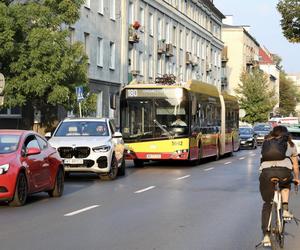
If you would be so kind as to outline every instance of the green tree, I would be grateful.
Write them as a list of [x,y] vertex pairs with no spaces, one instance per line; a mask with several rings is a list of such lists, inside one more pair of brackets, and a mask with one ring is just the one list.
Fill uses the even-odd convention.
[[241,82],[235,90],[237,94],[240,106],[240,108],[245,110],[246,114],[241,120],[252,124],[256,122],[264,122],[268,120],[269,113],[271,112],[276,102],[274,98],[275,91],[269,87],[268,82],[268,77],[259,69],[255,68],[251,73],[247,72],[242,73],[241,78]]
[[283,32],[284,36],[291,42],[295,43],[299,43],[300,41],[300,1],[298,0],[280,0],[278,4],[277,3],[277,8],[280,13],[282,17],[281,21],[281,25]]
[[78,42],[71,44],[69,42],[69,36],[68,25],[75,23],[80,15],[80,8],[84,0],[45,0],[43,1],[26,1],[26,3],[10,3],[13,1],[0,1],[0,54],[1,72],[6,76],[5,99],[5,105],[10,106],[22,106],[30,104],[40,109],[50,106],[62,105],[68,109],[73,108],[76,102],[75,90],[75,86],[82,85],[87,88],[87,58],[82,44]]
[[279,113],[284,116],[296,115],[295,109],[297,105],[297,104],[300,100],[300,94],[297,87],[292,80],[288,79],[283,71],[281,71],[280,76],[280,96],[279,109]]

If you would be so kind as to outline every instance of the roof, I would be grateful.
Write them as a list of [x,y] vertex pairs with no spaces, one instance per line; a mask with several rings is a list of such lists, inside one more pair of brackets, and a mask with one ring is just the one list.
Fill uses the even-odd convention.
[[194,92],[201,93],[216,97],[219,97],[219,92],[216,86],[210,84],[195,80],[189,80],[184,86],[185,88]]
[[105,118],[89,117],[81,117],[83,118],[75,117],[70,117],[66,118],[62,121],[66,122],[79,121],[104,121],[102,122],[108,121],[106,120],[110,118]]
[[259,48],[259,54],[260,58],[259,63],[262,64],[274,64],[274,63],[271,56],[266,53],[266,51],[261,48]]

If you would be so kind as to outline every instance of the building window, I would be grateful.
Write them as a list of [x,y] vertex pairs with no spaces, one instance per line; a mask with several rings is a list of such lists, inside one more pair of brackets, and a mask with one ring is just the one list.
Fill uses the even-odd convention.
[[109,68],[113,70],[115,69],[115,44],[114,42],[110,42],[110,63]]
[[90,8],[90,0],[85,0],[84,7],[88,8],[89,10]]
[[145,23],[144,18],[145,12],[143,8],[141,6],[140,11],[140,23],[143,28]]
[[162,23],[162,19],[160,18],[158,18],[158,40],[162,40],[163,39],[162,32],[163,27]]
[[166,42],[169,43],[170,43],[171,39],[170,34],[170,23],[167,23],[166,26]]
[[172,42],[175,47],[177,44],[177,39],[176,38],[177,34],[176,30],[176,26],[173,26],[172,37]]
[[183,32],[184,31],[180,30],[179,37],[179,43],[180,49],[183,49]]
[[149,35],[153,36],[154,32],[154,23],[153,14],[151,13],[149,13]]
[[149,71],[148,75],[149,73],[149,78],[153,78],[153,67],[154,65],[153,60],[153,56],[151,55],[149,55]]
[[70,44],[74,44],[75,40],[75,28],[71,27],[69,27],[69,40]]
[[158,60],[157,67],[157,75],[160,76],[162,75],[162,59],[161,56]]
[[103,1],[105,0],[98,0],[98,13],[99,13],[103,15],[104,13],[104,5]]
[[129,24],[133,24],[134,22],[134,6],[133,2],[129,2],[128,11],[128,22]]
[[97,105],[96,112],[96,116],[100,118],[102,117],[103,103],[103,93],[102,91],[98,93],[97,96]]
[[102,67],[103,67],[103,39],[99,37],[98,36],[97,43],[97,66]]
[[15,108],[0,109],[0,117],[15,118],[21,118],[21,108],[19,107],[13,107]]
[[116,8],[115,4],[115,0],[111,0],[109,1],[110,3],[110,18],[113,20],[115,20],[115,8]]
[[84,33],[84,44],[85,52],[88,58],[88,63],[90,63],[90,50],[89,37],[89,33]]
[[139,72],[141,73],[139,73],[142,77],[144,74],[144,65],[143,52],[140,51],[138,55]]

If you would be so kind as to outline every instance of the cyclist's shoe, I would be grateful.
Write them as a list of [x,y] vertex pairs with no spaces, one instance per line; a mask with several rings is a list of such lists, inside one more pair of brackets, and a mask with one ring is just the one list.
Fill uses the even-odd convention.
[[271,247],[271,242],[270,235],[269,234],[265,234],[263,239],[262,242],[263,247]]
[[287,210],[283,210],[283,215],[282,213],[283,218],[285,221],[289,221],[293,219],[293,214]]

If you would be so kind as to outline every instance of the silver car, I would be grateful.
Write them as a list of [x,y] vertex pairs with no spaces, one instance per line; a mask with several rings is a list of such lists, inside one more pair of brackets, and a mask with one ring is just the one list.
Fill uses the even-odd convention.
[[121,176],[125,175],[124,144],[121,133],[116,132],[112,120],[105,118],[67,118],[60,123],[54,132],[52,136],[47,132],[46,137],[50,137],[49,142],[53,147],[57,149],[61,157],[64,160],[65,170],[66,175],[71,172],[90,172],[97,173],[102,180],[111,180],[115,179],[117,175]]

